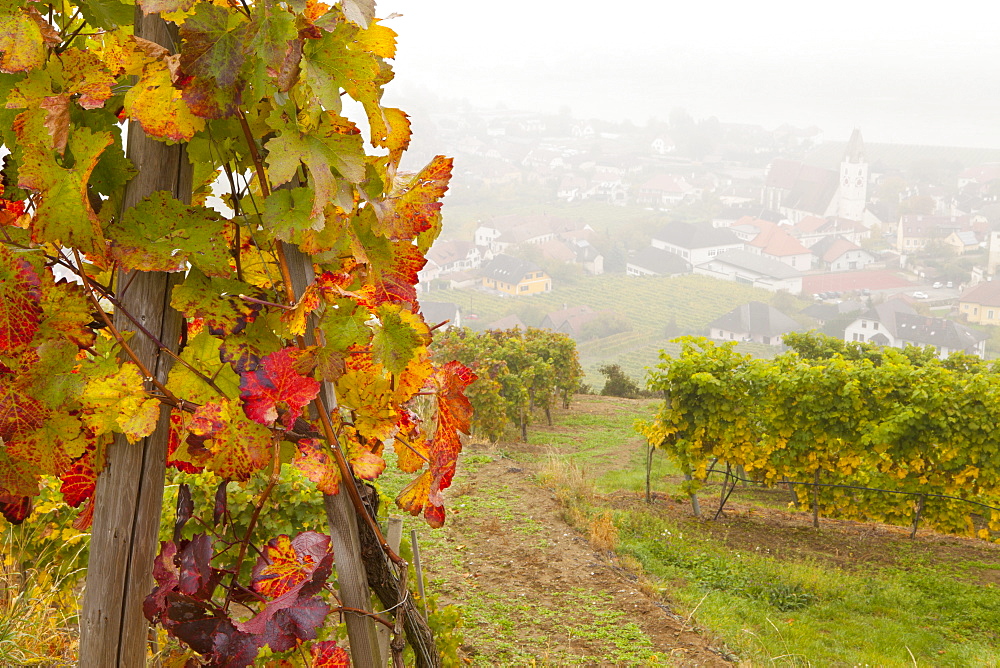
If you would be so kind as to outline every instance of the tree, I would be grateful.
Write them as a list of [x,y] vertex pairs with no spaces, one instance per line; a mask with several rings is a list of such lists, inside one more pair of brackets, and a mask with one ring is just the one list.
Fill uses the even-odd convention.
[[[77,526],[93,524],[90,564],[81,627],[81,665],[139,665],[145,661],[145,619],[158,623],[213,665],[249,666],[264,646],[277,653],[303,647],[334,611],[346,617],[353,659],[362,666],[382,662],[369,615],[372,590],[396,614],[422,665],[438,664],[432,637],[405,594],[406,563],[390,549],[363,498],[364,484],[384,471],[383,447],[392,442],[401,469],[418,475],[395,502],[436,527],[446,519],[442,494],[454,476],[461,434],[470,430],[471,407],[463,391],[476,377],[460,363],[430,361],[431,332],[420,313],[414,285],[425,254],[441,230],[440,199],[448,188],[452,160],[439,156],[416,175],[397,170],[411,137],[406,113],[381,104],[383,86],[391,80],[396,34],[376,18],[372,1],[219,4],[202,0],[142,0],[136,5],[110,0],[49,5],[7,0],[0,2],[0,134],[9,155],[4,159],[0,213],[0,510],[9,521],[26,520],[42,475],[59,476],[67,503],[82,508]],[[330,523],[330,535],[261,536],[253,528],[234,536],[227,508],[227,480],[268,479],[252,517],[264,512],[283,464],[293,464],[314,483]],[[220,475],[212,524],[191,535],[183,529],[194,512],[191,494],[180,490],[174,538],[156,550],[165,465]],[[332,639],[310,644],[315,663],[331,666],[343,652]],[[344,95],[361,104],[369,134],[342,114]],[[430,395],[434,409],[418,416],[414,400]],[[334,567],[339,600],[331,595]],[[206,206],[214,195],[224,206]]]

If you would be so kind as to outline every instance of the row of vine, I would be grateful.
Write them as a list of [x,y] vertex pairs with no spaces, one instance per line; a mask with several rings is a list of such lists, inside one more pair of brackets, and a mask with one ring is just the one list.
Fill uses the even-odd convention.
[[[813,334],[789,334],[784,341],[792,350],[768,361],[737,353],[731,344],[717,345],[705,339],[683,338],[679,357],[666,356],[649,378],[647,387],[666,396],[655,420],[639,425],[651,445],[662,449],[693,479],[688,489],[694,492],[715,460],[743,469],[751,479],[774,487],[787,480],[821,484],[812,491],[822,513],[843,517],[905,523],[920,519],[937,530],[991,538],[1000,528],[1000,511],[971,505],[965,501],[1000,507],[1000,438],[994,428],[1000,419],[999,369],[977,357],[957,354],[940,361],[931,348],[881,349],[869,344],[853,344]],[[874,489],[913,493],[890,495]]]

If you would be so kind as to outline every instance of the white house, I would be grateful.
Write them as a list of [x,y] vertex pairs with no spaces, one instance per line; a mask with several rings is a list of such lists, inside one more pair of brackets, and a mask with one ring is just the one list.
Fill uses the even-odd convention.
[[910,306],[901,300],[890,300],[863,313],[845,329],[844,340],[850,342],[866,342],[889,347],[903,348],[908,345],[933,346],[942,359],[955,352],[960,352],[984,356],[987,335],[950,320],[917,314]]

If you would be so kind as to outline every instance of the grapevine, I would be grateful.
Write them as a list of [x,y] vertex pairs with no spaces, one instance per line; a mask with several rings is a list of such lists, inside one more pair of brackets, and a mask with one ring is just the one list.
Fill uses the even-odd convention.
[[[353,653],[370,644],[369,584],[346,574],[353,532],[372,532],[402,593],[407,565],[389,549],[357,486],[380,477],[385,446],[395,448],[401,469],[416,476],[395,501],[402,509],[439,527],[445,520],[445,498],[473,412],[464,391],[476,376],[460,363],[430,359],[431,331],[421,314],[415,287],[424,256],[441,229],[440,200],[447,190],[453,162],[439,155],[415,175],[398,169],[411,135],[406,113],[381,103],[383,88],[393,77],[396,33],[376,16],[371,0],[214,3],[202,0],[105,1],[55,4],[5,0],[0,5],[0,136],[4,149],[0,219],[0,510],[9,521],[26,521],[43,475],[59,477],[66,503],[81,509],[76,526],[94,526],[81,649],[82,664],[124,665],[140,660],[120,637],[118,649],[101,645],[119,629],[98,591],[97,567],[138,569],[122,605],[123,627],[134,628],[141,611],[213,665],[250,666],[260,651],[304,650],[316,665],[341,665],[347,654],[331,639],[321,640],[335,611],[347,618]],[[313,483],[332,520],[330,537],[308,532],[256,540],[252,530],[233,536],[225,520],[226,482],[267,478],[253,516],[266,511],[283,464],[291,464]],[[177,530],[152,562],[165,463],[190,473],[205,471],[220,477],[217,526],[192,534],[181,531],[192,514],[190,496],[178,495]],[[125,479],[145,496],[123,512],[117,497]],[[112,544],[120,517],[139,519],[124,546]],[[343,113],[345,96],[359,103],[367,133]],[[239,554],[233,569],[218,566],[221,552]],[[416,398],[430,397],[434,410],[417,415]],[[137,593],[152,572],[157,588]],[[351,515],[346,526],[332,521],[338,513]]]
[[922,521],[938,530],[993,538],[1000,529],[1000,470],[996,459],[1000,446],[993,427],[1000,416],[995,369],[984,362],[961,355],[939,361],[929,350],[914,348],[899,350],[841,342],[812,334],[789,337],[791,351],[768,361],[737,354],[731,344],[717,345],[704,339],[683,338],[681,354],[676,358],[665,355],[647,385],[667,396],[655,420],[639,425],[650,444],[666,450],[694,480],[705,480],[713,460],[743,468],[752,479],[772,487],[790,480],[808,487],[817,511],[844,517],[914,524]]

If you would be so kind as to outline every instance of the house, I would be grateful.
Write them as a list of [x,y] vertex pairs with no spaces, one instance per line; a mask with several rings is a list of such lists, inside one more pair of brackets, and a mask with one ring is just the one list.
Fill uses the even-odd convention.
[[841,237],[826,237],[813,245],[810,249],[816,259],[817,267],[832,272],[861,270],[876,260],[875,256],[851,241]]
[[536,215],[522,215],[515,214],[493,218],[480,224],[474,232],[475,244],[493,253],[502,253],[512,247],[525,244],[539,244],[584,230],[590,230],[589,226],[569,219],[544,214]]
[[944,244],[952,249],[958,255],[962,255],[966,253],[973,252],[979,249],[979,240],[975,232],[971,231],[954,231],[944,239]]
[[427,275],[435,274],[433,278],[450,273],[478,268],[483,258],[479,247],[470,241],[458,240],[439,240],[432,245],[427,254],[427,261],[421,273],[421,281]]
[[743,250],[729,250],[716,256],[701,264],[694,266],[693,272],[768,290],[773,292],[786,291],[792,294],[800,294],[802,290],[802,273],[779,261]]
[[442,330],[462,327],[460,307],[456,304],[448,302],[436,302],[420,301],[420,311],[429,327],[434,327],[438,326]]
[[767,170],[761,204],[766,208],[778,210],[795,223],[807,216],[815,216],[824,217],[836,214],[835,198],[838,188],[838,175],[836,171],[807,165],[801,162],[780,158],[772,161]]
[[570,242],[575,249],[576,255],[575,262],[582,265],[585,271],[592,275],[599,275],[604,273],[604,256],[593,246],[588,242],[582,239],[572,242]]
[[780,346],[782,342],[781,336],[789,332],[799,330],[800,326],[791,318],[770,306],[761,302],[754,301],[740,306],[717,319],[709,324],[709,338],[719,340],[762,343],[766,345]]
[[632,276],[674,276],[692,272],[690,263],[678,255],[662,249],[649,246],[639,251],[627,261],[626,274]]
[[503,330],[518,329],[525,331],[527,328],[521,320],[516,314],[510,314],[488,324],[485,329],[490,330]]
[[584,332],[585,325],[605,317],[616,317],[615,313],[609,310],[595,311],[585,305],[566,308],[546,314],[540,324],[541,328],[548,329],[566,334],[575,339],[579,339]]
[[959,297],[959,311],[968,323],[991,325],[1000,325],[1000,281],[989,281],[980,283],[966,291]]
[[952,233],[958,233],[968,231],[985,234],[988,226],[987,219],[982,216],[953,216],[908,214],[901,217],[896,230],[896,250],[901,253],[912,253],[924,248],[930,243],[936,241],[944,242]]
[[743,242],[729,229],[689,223],[674,222],[666,225],[655,234],[650,242],[652,246],[678,255],[693,265],[698,265],[706,262],[720,253],[730,250],[743,249]]
[[501,254],[496,256],[486,265],[481,269],[483,286],[513,296],[522,296],[551,291],[551,279],[538,265],[506,255]]
[[753,218],[749,216],[737,221],[730,228],[740,239],[744,240],[746,250],[777,261],[782,262],[795,269],[802,271],[808,271],[812,266],[813,254],[788,232],[786,228],[771,222]]
[[683,177],[670,174],[661,174],[649,178],[638,187],[634,199],[635,205],[651,208],[664,210],[675,206],[696,193],[696,189],[685,181]]
[[567,202],[581,201],[588,198],[590,185],[587,179],[580,176],[570,175],[566,175],[560,182],[558,187],[556,196],[559,200]]
[[665,135],[655,137],[650,145],[650,150],[657,155],[664,155],[672,153],[676,151],[676,145],[673,139],[669,136]]
[[955,352],[985,356],[986,335],[950,320],[916,314],[910,306],[900,299],[893,299],[864,312],[845,329],[844,337],[845,341],[867,342],[888,347],[904,348],[908,345],[933,346],[941,359]]

